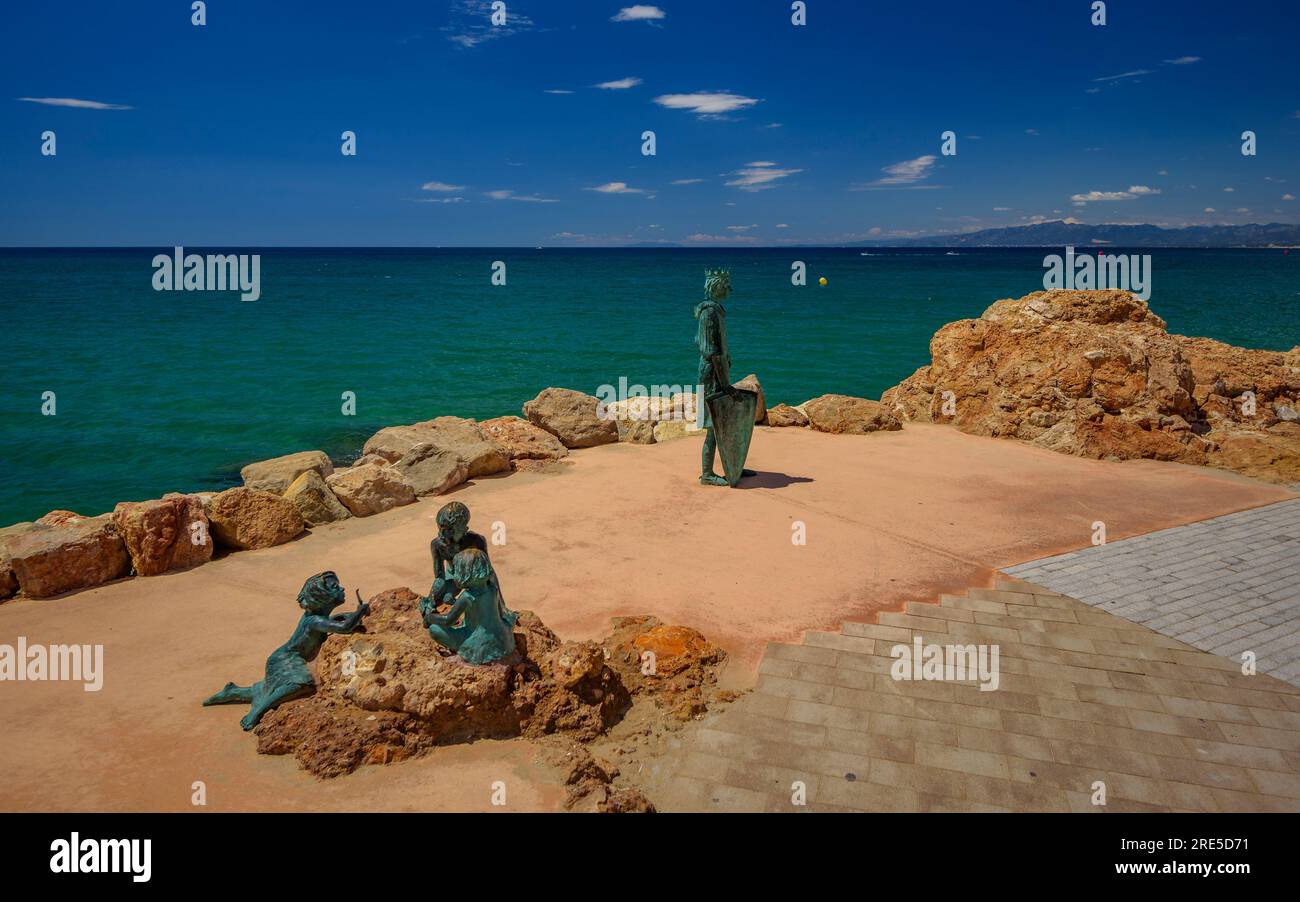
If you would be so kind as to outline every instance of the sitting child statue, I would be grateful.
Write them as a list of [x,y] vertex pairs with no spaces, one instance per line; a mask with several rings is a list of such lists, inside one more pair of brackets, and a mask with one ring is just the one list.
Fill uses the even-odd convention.
[[515,643],[511,624],[502,617],[502,606],[493,571],[485,552],[475,547],[458,552],[452,562],[448,575],[458,588],[449,613],[442,615],[428,609],[422,599],[421,608],[426,611],[424,621],[433,639],[470,664],[485,664],[508,657],[515,652]]
[[[468,529],[470,513],[466,505],[456,500],[441,507],[436,516],[439,531],[430,546],[435,578],[431,591],[421,602],[421,612],[427,618],[429,614],[435,613],[438,606],[451,604],[460,588],[455,580],[449,576],[447,569],[457,554],[466,549],[478,549],[487,559],[488,547],[485,537]],[[506,608],[494,570],[490,580],[500,602],[500,616],[509,626],[513,626],[518,615]]]
[[347,598],[334,572],[326,571],[307,580],[298,596],[298,603],[305,611],[288,641],[274,651],[266,661],[264,680],[246,688],[231,682],[203,702],[204,706],[235,703],[251,703],[251,710],[239,721],[245,730],[253,729],[266,712],[283,702],[310,694],[316,684],[306,663],[315,659],[329,633],[349,634],[356,630],[369,609],[358,593],[358,608],[349,614],[333,617],[329,614]]

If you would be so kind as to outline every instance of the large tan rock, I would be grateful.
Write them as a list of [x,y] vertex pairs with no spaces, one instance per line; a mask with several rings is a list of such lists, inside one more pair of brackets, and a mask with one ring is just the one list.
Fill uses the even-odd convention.
[[30,597],[47,597],[102,584],[129,575],[130,557],[113,521],[112,515],[106,514],[97,517],[77,519],[58,526],[39,524],[5,541],[5,552],[21,590]]
[[1285,353],[1242,349],[1208,339],[1168,334],[1165,322],[1128,291],[1044,291],[992,304],[979,319],[951,323],[937,331],[930,344],[932,362],[884,394],[881,401],[903,419],[947,423],[972,434],[1015,438],[1064,453],[1103,459],[1149,458],[1223,467],[1276,482],[1294,481],[1292,462],[1300,455],[1300,439],[1268,431],[1286,418],[1300,396],[1300,348]]
[[236,487],[219,493],[212,497],[207,507],[211,530],[218,543],[225,547],[239,550],[267,548],[287,542],[302,533],[305,528],[303,517],[292,503],[277,494],[245,487]]
[[362,517],[374,515],[415,501],[415,492],[410,483],[391,467],[382,467],[371,464],[335,473],[327,479],[327,484],[338,498],[354,516]]
[[585,448],[619,441],[617,425],[596,397],[564,388],[546,388],[537,397],[524,404],[523,413],[529,421],[555,436],[569,449]]
[[879,402],[845,395],[827,394],[806,402],[799,407],[814,430],[836,434],[864,434],[880,431],[894,431],[902,428],[900,419]]
[[314,470],[323,478],[332,474],[334,470],[330,457],[320,451],[304,451],[250,464],[241,469],[241,476],[246,487],[281,494],[303,473],[309,470]]
[[446,416],[406,426],[388,427],[379,431],[367,441],[363,449],[365,454],[376,454],[394,464],[417,444],[426,443],[455,452],[465,460],[469,478],[489,475],[509,469],[509,457],[500,447],[487,438],[477,423],[470,419]]
[[1223,438],[1219,443],[1218,462],[1224,467],[1247,475],[1285,484],[1300,483],[1300,435],[1289,434],[1256,433],[1243,431]]
[[701,427],[697,426],[695,420],[667,420],[659,422],[654,425],[654,438],[656,443],[661,443],[687,437],[703,435],[705,430]]
[[650,444],[655,443],[655,429],[658,424],[648,420],[626,419],[617,419],[616,425],[620,442],[639,444]]
[[557,460],[568,455],[569,451],[555,436],[525,419],[514,416],[503,416],[482,422],[480,426],[485,436],[504,450],[511,460]]
[[335,495],[319,472],[313,469],[305,471],[294,480],[283,493],[283,497],[295,507],[308,527],[314,527],[349,518],[351,514]]
[[66,525],[91,518],[73,511],[65,510],[55,510],[49,512],[41,517],[35,522],[39,525],[48,526],[61,526]]
[[151,576],[199,565],[211,559],[215,547],[201,498],[192,495],[170,494],[161,499],[138,502],[122,502],[116,505],[113,518],[127,550],[135,573],[140,576]]
[[808,425],[808,418],[800,409],[785,404],[778,404],[767,411],[767,425],[774,427],[804,427]]
[[395,463],[391,464],[391,469],[402,476],[418,496],[444,493],[464,483],[468,476],[467,462],[456,452],[426,442],[414,445]]
[[762,424],[767,421],[768,415],[764,393],[758,378],[755,374],[749,374],[739,381],[732,383],[734,387],[751,391],[757,393],[758,399],[755,415],[755,424]]

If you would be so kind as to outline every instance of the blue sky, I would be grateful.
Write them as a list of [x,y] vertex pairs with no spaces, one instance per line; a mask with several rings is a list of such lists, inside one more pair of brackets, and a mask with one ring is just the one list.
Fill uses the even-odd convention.
[[[0,16],[0,198],[0,245],[552,245],[840,243],[968,230],[1071,217],[1088,222],[1295,222],[1300,188],[1300,8],[1291,0],[1110,1],[1104,28],[1089,24],[1091,0],[807,1],[807,26],[794,27],[789,0],[664,0],[653,5],[587,0],[506,0],[506,26],[492,27],[488,0],[385,1],[210,0],[205,27],[191,26],[189,0],[134,0],[130,3],[5,4]],[[41,135],[48,128],[57,134],[57,157],[41,156]],[[357,133],[357,156],[339,153],[343,130]],[[1257,132],[1258,155],[1242,156],[1240,134]],[[941,132],[957,135],[957,155],[940,155]],[[657,155],[641,155],[643,131],[656,132]]]

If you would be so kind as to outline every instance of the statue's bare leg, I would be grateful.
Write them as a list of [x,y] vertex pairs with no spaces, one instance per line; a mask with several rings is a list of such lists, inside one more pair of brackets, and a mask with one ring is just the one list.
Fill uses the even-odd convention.
[[286,701],[302,697],[311,694],[314,687],[310,686],[290,686],[274,694],[266,695],[259,695],[254,698],[252,708],[239,722],[245,731],[251,730],[259,723],[261,718],[271,709]]
[[725,478],[716,474],[713,469],[716,447],[716,439],[712,427],[707,427],[701,458],[701,472],[700,483],[706,485],[726,486],[727,482]]
[[229,681],[223,689],[203,701],[203,706],[237,703],[248,703],[253,700],[256,686],[242,687]]

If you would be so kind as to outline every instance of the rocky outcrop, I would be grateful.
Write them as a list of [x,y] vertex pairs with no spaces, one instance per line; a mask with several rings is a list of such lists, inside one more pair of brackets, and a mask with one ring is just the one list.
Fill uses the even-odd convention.
[[149,576],[200,565],[211,559],[215,547],[202,500],[194,495],[170,494],[161,499],[138,502],[122,502],[116,505],[113,518],[130,558],[133,570],[137,576]]
[[663,624],[652,616],[615,618],[613,635],[605,643],[610,663],[634,697],[648,696],[658,708],[677,721],[688,721],[705,712],[715,696],[717,674],[726,657],[725,651],[696,630],[684,626]]
[[240,474],[245,486],[249,488],[281,494],[304,472],[314,470],[323,478],[330,476],[334,470],[333,465],[329,457],[321,451],[304,451],[250,464],[242,468]]
[[364,763],[381,764],[404,759],[434,745],[483,738],[540,737],[561,732],[578,741],[592,740],[614,723],[631,702],[616,673],[604,664],[601,648],[595,643],[563,643],[531,612],[521,612],[515,628],[517,654],[500,663],[477,666],[441,656],[422,623],[415,592],[395,588],[371,599],[365,634],[329,637],[318,658],[318,689],[312,698],[283,705],[268,714],[257,728],[258,751],[269,754],[294,754],[305,768],[322,778],[347,773]]
[[569,451],[555,436],[525,419],[514,416],[504,416],[484,421],[480,424],[483,434],[503,450],[512,462],[520,460],[536,460],[547,461],[560,459],[568,455]]
[[1300,347],[1284,352],[1245,349],[1209,339],[1175,335],[1192,370],[1194,400],[1207,429],[1202,436],[1218,447],[1210,452],[1208,463],[1267,480],[1288,484],[1300,480]]
[[379,431],[367,441],[363,449],[365,454],[376,454],[395,464],[417,444],[428,443],[438,448],[456,453],[465,461],[469,479],[509,470],[509,457],[501,448],[487,438],[474,420],[457,417],[445,416],[407,426],[388,427]]
[[235,550],[260,549],[282,544],[298,536],[305,528],[305,522],[298,510],[291,502],[276,494],[246,487],[236,487],[219,493],[212,497],[206,508],[212,534],[220,545]]
[[102,584],[128,575],[131,564],[127,549],[110,514],[69,520],[60,525],[35,524],[4,540],[4,552],[21,591],[32,597],[47,597]]
[[523,413],[530,422],[555,436],[567,448],[572,449],[592,447],[619,441],[616,421],[611,418],[596,397],[572,390],[559,388],[548,388],[523,405]]
[[799,409],[806,417],[809,424],[814,430],[834,434],[866,434],[879,431],[895,431],[903,428],[899,418],[881,403],[867,399],[829,393],[799,405]]
[[778,404],[767,411],[767,425],[774,427],[806,427],[809,422],[807,417],[800,409],[784,404]]
[[408,481],[392,467],[382,467],[371,464],[339,471],[327,479],[327,485],[353,516],[362,517],[371,516],[415,501],[415,490]]
[[255,730],[259,753],[294,755],[305,769],[323,778],[346,774],[364,764],[384,764],[407,759],[433,746],[489,738],[521,737],[546,743],[566,772],[570,807],[606,811],[652,810],[652,805],[633,787],[615,784],[619,768],[585,749],[627,716],[646,733],[655,722],[678,728],[721,696],[713,690],[724,654],[695,631],[660,624],[650,617],[621,618],[606,641],[564,642],[529,611],[521,611],[515,627],[516,654],[489,665],[470,665],[441,653],[422,625],[418,594],[401,587],[370,598],[364,633],[330,636],[317,658],[318,686],[312,697],[283,704],[266,715]]
[[1300,348],[1287,353],[1246,350],[1207,339],[1168,334],[1165,322],[1128,291],[1042,291],[992,304],[979,319],[949,323],[931,338],[931,363],[882,395],[882,402],[904,419],[952,424],[972,434],[1015,438],[1060,452],[1101,459],[1147,458],[1223,467],[1281,483],[1300,479],[1300,440],[1290,434],[1286,420],[1300,395]]
[[428,443],[422,442],[413,446],[396,462],[391,465],[391,469],[402,476],[418,496],[444,493],[464,483],[468,476],[468,463],[455,451]]
[[314,527],[348,518],[351,514],[335,495],[319,472],[313,469],[303,472],[284,491],[283,498],[295,507],[308,527]]

